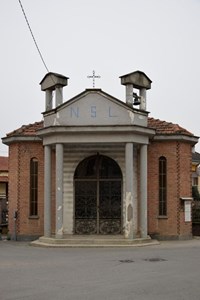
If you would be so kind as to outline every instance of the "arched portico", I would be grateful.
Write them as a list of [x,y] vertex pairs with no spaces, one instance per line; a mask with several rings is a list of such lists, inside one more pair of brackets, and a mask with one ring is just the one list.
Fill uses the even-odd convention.
[[75,216],[74,225],[76,234],[118,234],[122,233],[122,173],[120,168],[116,162],[109,157],[97,154],[89,157],[80,162],[75,171],[74,178]]

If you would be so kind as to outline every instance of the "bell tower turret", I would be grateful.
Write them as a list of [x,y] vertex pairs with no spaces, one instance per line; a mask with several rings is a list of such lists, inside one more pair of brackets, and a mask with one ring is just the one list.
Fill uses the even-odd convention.
[[59,106],[63,101],[63,87],[67,85],[68,84],[68,80],[69,78],[64,76],[60,74],[50,72],[48,73],[47,73],[40,83],[42,92],[43,91],[45,91],[46,96],[45,111],[48,111],[52,109],[53,107],[53,92],[55,89],[55,107]]
[[[151,88],[151,85],[152,81],[148,78],[146,74],[140,71],[136,71],[122,76],[120,76],[121,80],[121,84],[126,86],[126,103],[130,106],[132,107],[138,104],[140,109],[145,111],[146,109],[146,90]],[[139,90],[139,96],[134,90],[134,88]]]

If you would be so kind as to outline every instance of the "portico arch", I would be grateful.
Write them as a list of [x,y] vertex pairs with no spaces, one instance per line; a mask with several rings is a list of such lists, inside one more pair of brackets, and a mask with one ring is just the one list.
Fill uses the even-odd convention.
[[118,164],[112,158],[98,154],[89,157],[80,162],[75,171],[74,177],[75,195],[75,234],[120,234],[122,231],[122,173]]

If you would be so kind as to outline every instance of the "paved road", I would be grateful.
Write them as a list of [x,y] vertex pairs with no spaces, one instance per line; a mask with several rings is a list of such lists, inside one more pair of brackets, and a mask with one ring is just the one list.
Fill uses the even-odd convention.
[[39,248],[31,246],[27,243],[22,242],[0,241],[0,300],[69,300],[158,300],[200,300],[200,240],[191,240],[193,241],[163,242],[159,245],[153,246],[130,248],[125,248],[67,249]]

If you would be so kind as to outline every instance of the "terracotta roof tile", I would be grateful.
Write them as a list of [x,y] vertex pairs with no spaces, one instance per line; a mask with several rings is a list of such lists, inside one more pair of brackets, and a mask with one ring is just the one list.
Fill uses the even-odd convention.
[[16,136],[35,136],[35,134],[37,130],[42,128],[43,126],[43,121],[39,121],[41,122],[36,122],[32,124],[24,125],[23,125],[19,128],[7,134],[7,137]]
[[162,121],[158,119],[150,118],[148,118],[148,126],[154,129],[155,129],[157,134],[168,135],[175,135],[179,134],[184,135],[193,136],[193,134],[187,130],[177,124],[174,124],[170,122]]
[[[148,118],[148,127],[152,128],[156,130],[156,134],[165,135],[182,135],[193,136],[193,134],[187,130],[177,124],[174,124],[170,122],[162,121],[158,119],[150,118]],[[43,128],[43,121],[39,121],[41,122],[36,122],[32,124],[26,125],[24,125],[18,129],[15,130],[7,134],[7,137],[14,136],[35,136],[36,131],[39,129]]]

